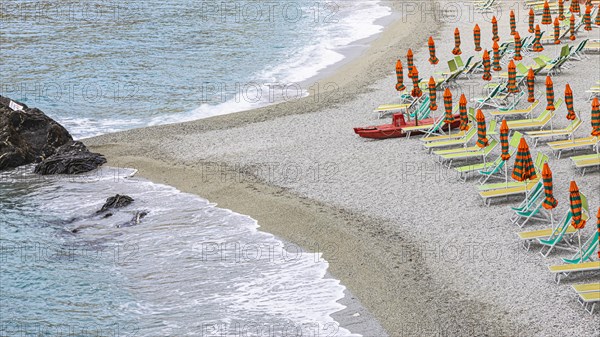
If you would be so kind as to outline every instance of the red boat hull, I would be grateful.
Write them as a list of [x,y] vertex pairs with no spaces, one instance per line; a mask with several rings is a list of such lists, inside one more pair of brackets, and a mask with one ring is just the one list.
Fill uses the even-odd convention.
[[[406,135],[402,128],[415,125],[415,121],[410,121],[406,122],[402,121],[402,125],[386,124],[376,126],[362,127],[354,128],[354,132],[363,138],[380,139],[394,138],[405,137]],[[453,116],[455,117],[454,122],[450,124],[452,128],[458,128],[460,124],[460,117],[458,114]],[[433,124],[434,122],[433,118],[428,118],[423,120],[419,120],[419,125]],[[412,134],[421,134],[426,132],[420,131],[413,131]],[[444,124],[442,128],[444,130],[448,130],[448,124]]]

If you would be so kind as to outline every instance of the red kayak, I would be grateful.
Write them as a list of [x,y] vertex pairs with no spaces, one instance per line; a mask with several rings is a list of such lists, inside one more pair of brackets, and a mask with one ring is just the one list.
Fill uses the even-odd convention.
[[[392,124],[384,124],[376,126],[362,127],[353,128],[355,133],[364,138],[383,139],[390,138],[405,137],[406,133],[401,129],[404,127],[411,126],[415,126],[415,120],[406,122],[403,113],[398,113],[393,115]],[[435,119],[431,118],[427,118],[418,121],[419,125],[433,125]],[[451,123],[452,128],[457,128],[460,124],[460,114],[454,114],[454,123]],[[444,124],[442,128],[444,130],[448,130],[448,125]],[[425,133],[420,131],[413,131],[412,134]]]

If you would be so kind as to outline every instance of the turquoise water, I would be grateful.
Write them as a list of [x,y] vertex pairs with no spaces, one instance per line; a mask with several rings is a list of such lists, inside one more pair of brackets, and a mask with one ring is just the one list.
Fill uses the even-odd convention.
[[[0,279],[2,298],[0,309],[0,336],[265,336],[356,336],[329,316],[345,307],[336,301],[344,297],[344,287],[337,280],[325,277],[328,264],[320,255],[304,252],[298,247],[257,230],[258,224],[252,218],[219,208],[202,198],[131,176],[133,170],[108,168],[79,177],[40,177],[31,173],[31,166],[0,174],[0,205],[1,233]],[[94,216],[106,198],[116,193],[127,194],[136,201],[107,218]],[[145,211],[149,214],[137,226],[122,226],[139,211]]]
[[373,23],[376,19],[389,15],[390,11],[375,1],[359,2],[284,1],[266,2],[251,0],[229,2],[180,0],[172,1],[140,0],[113,2],[109,1],[61,1],[45,2],[8,0],[0,4],[1,81],[0,94],[42,109],[68,128],[77,138],[148,125],[177,122],[248,109],[271,103],[299,98],[328,84],[305,80],[312,78],[325,68],[343,59],[340,49],[357,40],[378,33],[383,28]]

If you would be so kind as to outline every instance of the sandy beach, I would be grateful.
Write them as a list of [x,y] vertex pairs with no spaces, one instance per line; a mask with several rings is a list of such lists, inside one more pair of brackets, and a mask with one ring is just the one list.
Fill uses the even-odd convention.
[[[472,30],[475,22],[481,27],[482,47],[491,49],[491,16],[497,13],[501,42],[509,36],[508,12],[515,3],[507,3],[493,13],[481,14],[468,5],[441,6],[438,18],[402,3],[390,2],[397,16],[358,59],[347,62],[319,83],[335,83],[336,90],[259,109],[190,122],[131,130],[83,140],[93,150],[106,155],[110,166],[136,168],[142,177],[198,195],[231,210],[253,217],[264,230],[311,251],[320,251],[330,264],[329,272],[349,289],[345,309],[333,317],[352,332],[370,336],[541,336],[600,336],[596,315],[590,317],[577,302],[571,284],[598,280],[598,274],[570,278],[557,285],[546,267],[573,253],[560,250],[543,259],[537,246],[523,251],[516,233],[521,230],[510,222],[510,208],[523,199],[515,198],[485,207],[476,189],[476,178],[462,183],[453,170],[441,167],[416,138],[375,141],[360,138],[352,132],[352,127],[386,123],[390,119],[375,120],[371,110],[380,104],[398,102],[393,70],[396,59],[405,59],[407,49],[412,47],[420,74],[426,79],[435,71],[446,71],[455,27],[461,30],[463,59],[474,54]],[[590,103],[585,92],[600,79],[600,54],[594,53],[553,77],[556,98],[563,97],[565,83],[569,83],[575,94],[575,109],[584,121],[576,137],[590,135]],[[588,196],[592,217],[600,205],[600,177],[596,169],[581,177],[567,157],[556,160],[544,143],[531,151],[549,154],[554,177],[554,193],[560,204],[554,212],[558,219],[568,209],[568,181],[576,179],[581,191]],[[460,81],[452,90],[455,104],[462,91],[469,99],[482,95],[481,73]],[[440,62],[435,68],[428,63],[427,37],[434,36]],[[521,8],[517,20],[521,37],[528,36],[526,11]],[[557,110],[553,127],[564,127],[568,123],[564,106]],[[600,38],[600,28],[589,32],[580,30],[575,44],[583,38]],[[536,89],[544,106],[544,76],[536,76]],[[546,44],[544,54],[554,58],[560,47]],[[596,229],[591,219],[583,232],[588,235]],[[442,94],[438,92],[438,114],[443,113]],[[545,224],[530,224],[525,229],[544,228]],[[532,65],[531,55],[522,61]]]

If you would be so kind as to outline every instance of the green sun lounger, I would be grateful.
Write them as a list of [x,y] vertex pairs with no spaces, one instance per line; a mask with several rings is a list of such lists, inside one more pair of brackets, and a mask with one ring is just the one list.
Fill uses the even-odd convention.
[[[542,245],[540,252],[542,256],[547,257],[554,248],[572,249],[574,247],[567,241],[562,241],[566,230],[565,225],[569,224],[573,215],[569,209],[563,220],[561,227],[563,231],[559,232],[547,239],[541,239],[537,242]],[[588,212],[589,208],[587,198],[584,193],[580,193],[581,197],[582,207],[582,217],[585,221],[590,217]]]
[[569,259],[565,258],[562,259],[564,263],[573,264],[584,262],[590,259],[595,252],[598,248],[598,231],[594,231],[596,232],[582,245],[583,253],[577,252],[573,257]]
[[[564,229],[560,226],[554,229],[552,228],[541,229],[537,230],[527,231],[517,233],[519,237],[522,241],[522,245],[527,251],[531,248],[531,243],[538,240],[550,238],[557,230],[561,231]],[[569,224],[567,224],[567,229],[563,235],[571,235],[575,234],[577,230]]]

